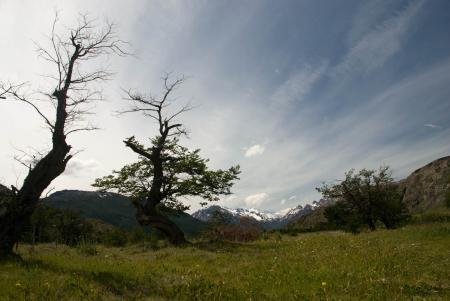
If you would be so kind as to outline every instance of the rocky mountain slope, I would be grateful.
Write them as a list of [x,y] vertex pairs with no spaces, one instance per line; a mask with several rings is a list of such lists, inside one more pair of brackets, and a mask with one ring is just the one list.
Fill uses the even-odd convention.
[[399,182],[400,188],[405,190],[404,200],[408,207],[411,213],[418,213],[440,208],[445,206],[445,202],[450,199],[450,155],[436,160],[416,170],[405,179]]

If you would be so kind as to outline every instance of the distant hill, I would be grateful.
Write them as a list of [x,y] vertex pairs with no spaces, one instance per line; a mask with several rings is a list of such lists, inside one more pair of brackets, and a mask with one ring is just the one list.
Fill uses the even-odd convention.
[[[90,191],[67,190],[63,190],[54,193],[42,200],[44,205],[51,207],[62,209],[73,209],[79,211],[85,218],[96,219],[123,229],[130,230],[138,225],[135,216],[135,209],[126,196],[114,193],[102,193]],[[186,213],[182,213],[178,215],[170,217],[183,231],[188,236],[196,235],[206,228],[206,223],[196,219]]]

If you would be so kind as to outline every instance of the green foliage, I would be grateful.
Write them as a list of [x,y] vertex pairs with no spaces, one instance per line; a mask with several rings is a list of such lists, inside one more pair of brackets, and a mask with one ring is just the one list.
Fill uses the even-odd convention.
[[[128,243],[129,239],[128,233],[126,231],[119,229],[113,229],[103,233],[99,240],[99,242],[108,246],[118,247],[122,247],[126,245]],[[134,238],[136,238],[135,235]]]
[[336,229],[342,229],[354,233],[358,233],[361,226],[364,222],[361,216],[358,211],[354,210],[352,206],[345,202],[340,201],[335,204],[324,209],[324,215],[327,219],[331,227],[333,227]]
[[149,237],[148,233],[146,232],[144,228],[140,227],[136,227],[130,232],[129,237],[129,241],[132,243],[136,243],[144,241]]
[[363,169],[358,172],[351,170],[345,174],[345,179],[334,185],[324,185],[316,190],[322,193],[325,198],[337,200],[336,204],[328,207],[324,213],[330,224],[338,228],[354,232],[358,232],[362,225],[366,225],[372,230],[376,230],[376,225],[378,221],[382,222],[386,228],[391,229],[396,228],[407,220],[408,216],[407,210],[397,186],[394,182],[388,167],[381,167],[378,171]]
[[449,282],[450,274],[448,253],[450,249],[450,223],[432,223],[432,224],[410,225],[400,229],[390,231],[382,230],[355,236],[340,232],[327,232],[300,234],[294,237],[283,235],[281,240],[270,237],[266,239],[245,244],[223,242],[212,244],[195,243],[185,248],[166,248],[153,251],[130,245],[122,249],[97,246],[97,255],[87,256],[80,253],[77,249],[64,246],[37,245],[33,254],[29,254],[29,245],[20,245],[19,252],[24,261],[0,261],[0,300],[42,300],[51,301],[82,300],[331,300],[450,300]]
[[93,256],[97,254],[97,248],[95,242],[91,241],[93,240],[82,239],[76,246],[76,248],[80,254],[88,256]]
[[159,235],[158,234],[157,229],[152,229],[150,234],[149,243],[149,247],[154,250],[158,248]]
[[57,242],[69,245],[76,245],[81,239],[90,239],[93,234],[93,228],[91,224],[83,218],[79,212],[68,209],[58,209],[45,206],[39,205],[33,213],[30,219],[30,224],[26,231],[24,232],[23,237],[24,240],[30,242]]
[[[184,197],[195,196],[207,201],[215,201],[219,199],[219,195],[225,195],[229,194],[234,180],[238,179],[240,171],[238,166],[234,166],[226,170],[210,170],[207,166],[208,159],[201,158],[198,150],[191,151],[180,145],[177,138],[167,139],[160,155],[163,163],[163,187],[161,192],[164,197],[160,209],[168,211],[184,211],[189,208],[179,198]],[[111,175],[95,180],[93,186],[102,191],[114,190],[129,197],[134,202],[140,202],[145,199],[151,189],[153,183],[154,167],[152,161],[146,158],[141,156],[138,162],[126,165],[122,169],[115,171]],[[137,142],[134,138],[130,138],[129,141],[145,152],[151,153],[152,149],[158,147],[159,136],[151,140],[152,147],[146,148]]]

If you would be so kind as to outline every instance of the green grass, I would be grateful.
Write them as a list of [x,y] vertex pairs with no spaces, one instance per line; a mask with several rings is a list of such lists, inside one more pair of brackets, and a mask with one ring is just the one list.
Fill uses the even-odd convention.
[[39,245],[33,253],[28,246],[21,246],[19,251],[24,261],[0,261],[0,300],[230,300],[450,300],[450,223],[437,223],[412,225],[401,229],[391,231],[383,230],[355,235],[338,232],[311,233],[259,241],[248,244],[217,244],[197,243],[192,246],[180,249],[170,247],[154,251],[136,245],[123,248],[108,248],[97,246],[94,255],[64,246]]

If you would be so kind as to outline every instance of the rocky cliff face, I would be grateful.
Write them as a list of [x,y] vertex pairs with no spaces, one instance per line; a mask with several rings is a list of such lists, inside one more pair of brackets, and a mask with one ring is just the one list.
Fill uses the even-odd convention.
[[399,183],[401,189],[405,191],[404,200],[408,207],[411,213],[418,213],[445,206],[446,198],[450,198],[450,155],[436,160],[418,169]]

